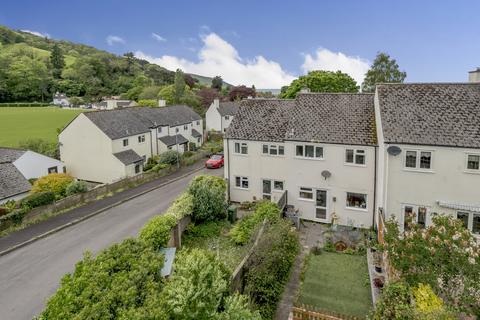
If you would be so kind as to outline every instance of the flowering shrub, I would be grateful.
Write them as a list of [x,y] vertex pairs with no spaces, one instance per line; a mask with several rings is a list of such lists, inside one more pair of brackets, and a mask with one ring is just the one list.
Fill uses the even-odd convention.
[[416,224],[412,224],[410,229],[402,235],[398,228],[398,223],[393,220],[386,223],[385,246],[390,262],[395,269],[400,272],[402,278],[410,285],[414,287],[419,283],[428,284],[448,305],[453,306],[456,310],[468,312],[475,314],[480,314],[480,247],[471,233],[463,227],[462,222],[452,217],[442,216],[434,216],[432,225],[425,229]]
[[40,178],[35,181],[32,187],[31,192],[32,193],[46,192],[50,191],[54,193],[57,198],[65,197],[67,187],[74,179],[70,175],[62,173],[53,173],[46,176]]

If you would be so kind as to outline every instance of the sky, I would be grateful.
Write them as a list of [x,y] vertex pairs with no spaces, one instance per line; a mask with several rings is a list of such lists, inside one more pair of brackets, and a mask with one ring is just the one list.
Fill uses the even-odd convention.
[[93,0],[73,1],[3,0],[0,9],[0,24],[17,30],[26,30],[51,37],[85,44],[120,55],[132,51],[136,56],[172,70],[180,68],[186,72],[210,76],[221,75],[225,81],[235,85],[254,85],[258,88],[279,88],[311,70],[340,70],[349,74],[360,84],[366,71],[378,52],[386,52],[396,59],[402,71],[407,71],[406,82],[463,82],[468,80],[468,72],[480,66],[480,1],[427,0],[377,1],[370,0],[292,1],[229,1],[205,0],[201,1]]

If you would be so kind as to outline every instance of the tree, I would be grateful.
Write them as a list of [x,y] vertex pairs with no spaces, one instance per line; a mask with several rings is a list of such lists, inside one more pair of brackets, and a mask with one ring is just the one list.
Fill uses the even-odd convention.
[[189,74],[184,74],[184,79],[186,84],[188,85],[190,89],[194,88],[195,84],[199,81],[198,80],[194,78]]
[[186,86],[183,72],[179,69],[177,69],[175,74],[174,91],[174,102],[176,103],[180,103],[182,98],[183,98],[185,90],[185,86]]
[[226,186],[225,182],[222,178],[214,176],[201,175],[195,177],[190,184],[188,190],[193,196],[193,210],[192,219],[196,221],[208,221],[217,220],[225,217],[226,202],[225,199]]
[[160,90],[160,87],[158,86],[147,86],[149,87],[144,87],[141,93],[139,94],[138,99],[156,99],[158,94]]
[[126,70],[129,74],[130,73],[132,72],[132,68],[135,60],[134,54],[132,52],[128,52],[124,54],[124,58],[125,57],[127,62],[127,66]]
[[282,98],[295,98],[302,89],[308,89],[312,92],[321,92],[336,93],[341,92],[354,93],[358,92],[359,87],[357,85],[354,79],[347,74],[340,71],[335,72],[319,70],[317,71],[310,71],[307,75],[301,76],[293,81],[287,89],[281,89],[285,91],[281,95]]
[[32,138],[20,141],[19,148],[29,150],[57,159],[59,159],[59,152],[57,143],[48,141],[40,138]]
[[221,76],[216,76],[212,79],[211,88],[213,89],[217,89],[219,92],[222,88],[223,84],[223,80]]
[[62,71],[65,65],[64,57],[62,51],[58,45],[59,44],[55,43],[52,49],[50,57],[50,61],[53,69],[52,72],[54,78],[59,79],[61,76]]
[[245,85],[240,85],[242,86],[236,86],[231,88],[229,94],[229,100],[232,101],[244,99],[250,97],[255,97],[256,95],[255,89],[246,87]]
[[375,89],[375,85],[379,83],[402,83],[406,77],[407,73],[399,70],[399,66],[396,61],[397,60],[391,58],[388,54],[380,52],[377,55],[370,69],[367,71],[366,76],[362,85],[362,92],[373,92]]
[[198,90],[196,94],[199,97],[201,106],[205,109],[207,109],[215,99],[221,99],[222,95],[219,93],[217,89],[207,88],[203,88],[199,90]]

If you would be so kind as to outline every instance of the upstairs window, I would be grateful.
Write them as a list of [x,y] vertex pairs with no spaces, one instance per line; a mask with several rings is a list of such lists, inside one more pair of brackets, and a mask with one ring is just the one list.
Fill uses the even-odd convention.
[[129,142],[128,139],[123,139],[123,145],[124,147],[128,146]]
[[467,157],[467,170],[478,171],[480,171],[480,155],[472,154],[468,154]]
[[145,135],[140,135],[142,136],[138,136],[138,142],[141,143],[145,142]]
[[296,145],[296,156],[299,157],[317,159],[323,159],[323,147],[311,145]]
[[225,120],[229,120],[229,116],[227,115],[223,118],[225,118]]
[[346,151],[345,162],[350,164],[365,165],[366,161],[365,160],[365,150],[361,149],[346,149]]
[[188,130],[188,124],[186,124],[185,126],[184,124],[184,128],[183,126],[184,130]]
[[247,143],[243,143],[237,142],[234,145],[234,153],[239,154],[248,154],[248,147]]
[[284,146],[278,145],[271,145],[265,144],[263,145],[262,146],[262,152],[263,154],[272,155],[284,155]]
[[408,150],[406,151],[405,160],[405,168],[417,169],[421,169],[428,170],[432,169],[432,152],[428,151]]
[[200,121],[196,121],[196,125],[200,125]]
[[157,130],[158,133],[161,133],[162,131],[162,127],[158,127]]

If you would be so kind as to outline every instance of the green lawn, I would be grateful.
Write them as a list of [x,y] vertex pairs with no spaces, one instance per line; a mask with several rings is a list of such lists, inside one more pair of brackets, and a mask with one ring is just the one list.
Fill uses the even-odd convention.
[[67,110],[55,107],[0,107],[0,146],[17,147],[20,141],[32,138],[41,138],[50,141],[57,141],[57,128],[62,128],[76,116],[85,110]]
[[337,253],[324,252],[319,255],[310,254],[307,264],[303,282],[300,291],[298,302],[302,304],[311,305],[321,309],[364,318],[372,307],[370,287],[365,285],[366,280],[368,276],[366,257],[362,255],[352,255]]

